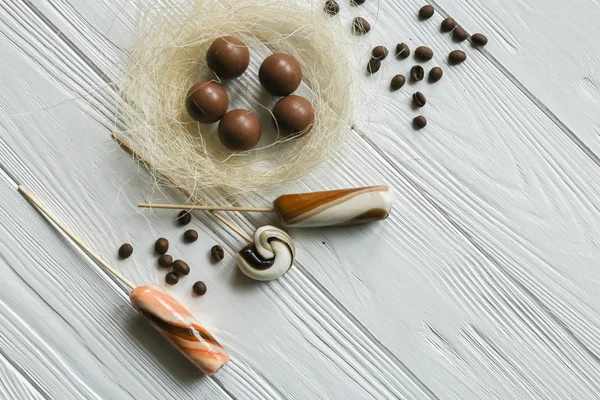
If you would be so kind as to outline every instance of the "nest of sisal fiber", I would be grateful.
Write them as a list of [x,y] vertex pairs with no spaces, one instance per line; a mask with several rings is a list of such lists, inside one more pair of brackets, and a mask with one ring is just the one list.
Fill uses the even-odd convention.
[[[239,197],[250,192],[270,189],[307,173],[338,151],[354,112],[354,90],[356,70],[349,59],[348,32],[342,29],[339,19],[324,14],[322,2],[313,6],[294,5],[288,1],[241,0],[233,1],[169,1],[141,9],[134,34],[134,41],[127,55],[120,87],[118,119],[125,124],[119,134],[129,142],[134,150],[152,166],[154,173],[167,175],[179,186],[187,188],[195,198],[222,196]],[[261,140],[254,150],[232,153],[219,143],[216,125],[203,125],[191,120],[186,111],[185,100],[188,89],[196,82],[203,79],[219,81],[206,64],[206,51],[214,39],[227,35],[236,37],[246,43],[251,53],[250,67],[241,78],[222,82],[229,94],[230,108],[246,108],[258,114],[263,130]],[[284,52],[296,57],[302,66],[303,84],[296,93],[305,97],[312,103],[315,113],[315,124],[307,134],[293,138],[282,138],[272,123],[270,110],[278,99],[263,92],[258,80],[258,69],[262,60],[274,52]]]

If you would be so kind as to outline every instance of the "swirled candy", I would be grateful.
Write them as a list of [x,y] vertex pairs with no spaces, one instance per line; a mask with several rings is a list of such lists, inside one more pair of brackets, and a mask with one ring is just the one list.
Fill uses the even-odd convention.
[[289,235],[280,229],[273,226],[263,226],[256,230],[253,237],[254,241],[239,252],[236,256],[237,265],[244,274],[253,279],[261,281],[267,281],[276,279],[285,274],[291,267],[295,258],[295,246]]

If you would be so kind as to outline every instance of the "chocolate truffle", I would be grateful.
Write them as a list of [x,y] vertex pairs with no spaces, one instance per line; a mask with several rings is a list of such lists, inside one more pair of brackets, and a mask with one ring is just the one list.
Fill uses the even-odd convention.
[[209,48],[206,57],[209,68],[218,76],[223,79],[235,78],[240,76],[247,70],[250,60],[250,56],[248,48],[242,41],[230,36],[226,36],[215,39]]
[[261,128],[260,123],[256,115],[248,110],[241,109],[237,109],[228,112],[219,123],[218,132],[221,143],[230,150],[249,150],[257,144],[261,135]]
[[261,65],[259,72],[259,79],[261,84],[270,94],[278,96],[287,96],[294,92],[300,85],[302,78],[302,73],[300,63],[293,57],[284,53],[275,53],[265,59]]
[[315,117],[312,105],[308,100],[300,96],[292,95],[283,98],[277,102],[273,109],[274,121],[281,135],[286,136],[305,132],[310,127],[313,122]]
[[228,95],[225,89],[217,83],[209,81],[200,81],[193,85],[188,92],[186,99],[186,109],[191,118],[201,123],[208,124],[216,122],[222,118],[227,111],[229,103]]

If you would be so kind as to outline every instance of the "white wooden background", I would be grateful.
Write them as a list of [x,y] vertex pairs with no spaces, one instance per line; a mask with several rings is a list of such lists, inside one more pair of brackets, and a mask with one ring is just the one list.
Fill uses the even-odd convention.
[[[231,257],[244,244],[209,216],[197,212],[193,225],[201,236],[195,245],[183,245],[172,212],[140,212],[134,205],[142,199],[182,201],[177,192],[154,192],[150,178],[109,140],[116,105],[110,83],[118,78],[136,10],[129,0],[1,0],[0,9],[0,222],[0,398],[211,399],[600,399],[600,306],[599,285],[600,117],[600,3],[596,0],[435,0],[436,16],[424,23],[415,18],[423,0],[366,1],[365,6],[352,8],[342,0],[342,19],[362,15],[373,22],[373,32],[355,42],[356,57],[365,59],[368,49],[381,43],[391,48],[399,41],[435,48],[436,56],[428,65],[443,65],[446,75],[437,85],[408,86],[394,94],[386,86],[395,73],[407,73],[413,61],[387,60],[377,76],[362,79],[366,97],[344,155],[327,163],[310,177],[283,188],[280,192],[387,183],[397,191],[397,205],[388,222],[360,227],[291,232],[299,249],[298,263],[282,280],[264,284],[251,282],[238,274]],[[15,191],[15,180],[29,186],[67,224],[137,284],[163,282],[150,247],[161,234],[171,239],[174,254],[191,261],[193,274],[171,291],[201,319],[231,354],[231,362],[212,378],[201,375],[129,308],[126,293],[39,216]],[[491,41],[481,52],[439,33],[439,22],[450,14],[471,33],[483,31]],[[417,89],[427,94],[429,127],[418,132],[411,130],[410,94]],[[470,58],[460,67],[447,67],[444,55],[454,48],[464,49]],[[221,265],[210,264],[207,253],[214,243],[224,244],[228,256]],[[124,240],[134,243],[136,251],[130,261],[117,262],[115,251]],[[247,231],[267,221],[265,216],[232,216]],[[190,285],[199,278],[207,282],[208,294],[200,299],[190,296]],[[249,204],[264,205],[274,194],[248,200]]]

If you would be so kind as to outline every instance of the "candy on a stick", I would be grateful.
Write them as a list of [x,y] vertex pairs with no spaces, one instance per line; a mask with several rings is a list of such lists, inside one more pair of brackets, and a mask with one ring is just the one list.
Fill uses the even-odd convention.
[[264,212],[275,212],[279,217],[282,224],[289,227],[312,227],[331,226],[355,224],[386,219],[392,208],[394,196],[392,189],[386,186],[375,186],[299,194],[286,194],[275,199],[273,208],[233,207],[182,205],[138,203],[138,207],[148,207],[162,209],[206,210],[217,211]]
[[261,281],[267,281],[277,279],[288,271],[291,267],[295,258],[295,246],[292,240],[287,233],[273,226],[263,226],[256,230],[254,234],[254,243],[249,244],[236,255],[236,261],[241,271],[250,278]]

